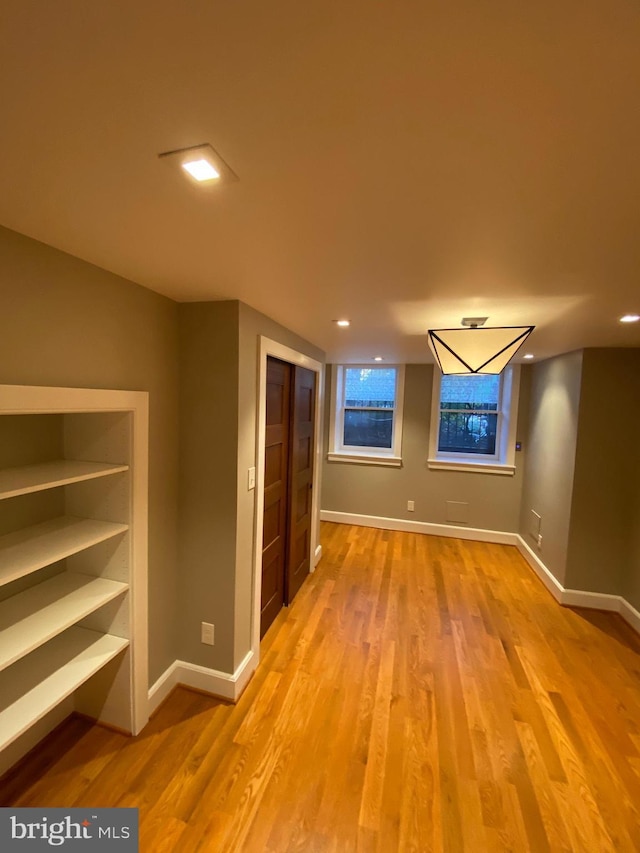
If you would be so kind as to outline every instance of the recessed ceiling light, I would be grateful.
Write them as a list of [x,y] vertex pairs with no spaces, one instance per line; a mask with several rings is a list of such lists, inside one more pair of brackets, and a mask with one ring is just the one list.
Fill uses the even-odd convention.
[[525,359],[533,359],[534,357],[534,355],[532,354],[526,354],[522,357]]
[[342,327],[346,327],[350,326],[350,321],[346,319],[339,319],[341,320],[334,321],[338,326]]
[[640,321],[640,315],[636,314],[626,314],[619,318],[619,321],[623,323],[632,323]]
[[373,357],[373,360],[377,362],[380,362],[384,360],[383,357],[379,356],[375,356],[377,357]]
[[183,169],[189,173],[196,181],[201,182],[218,179],[220,178],[220,174],[208,160],[204,159],[198,159],[190,161],[181,164]]
[[181,167],[182,174],[187,173],[192,180],[201,186],[206,187],[235,181],[239,178],[210,144],[206,143],[195,146],[164,152],[157,156],[173,168]]

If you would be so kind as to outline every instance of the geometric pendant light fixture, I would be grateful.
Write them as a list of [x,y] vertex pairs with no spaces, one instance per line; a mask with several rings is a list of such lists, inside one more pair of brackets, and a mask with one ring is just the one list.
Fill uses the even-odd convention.
[[494,327],[480,328],[487,318],[463,318],[462,323],[465,328],[428,330],[429,345],[443,374],[499,374],[524,343],[535,327],[531,326],[519,327]]

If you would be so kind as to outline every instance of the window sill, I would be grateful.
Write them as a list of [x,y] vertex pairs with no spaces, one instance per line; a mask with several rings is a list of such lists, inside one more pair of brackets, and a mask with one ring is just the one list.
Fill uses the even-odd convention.
[[327,453],[327,460],[330,462],[340,462],[353,464],[370,465],[374,465],[388,467],[401,467],[403,458],[395,456],[385,456],[373,454],[359,453],[350,453],[339,451],[335,451]]
[[514,475],[516,469],[514,465],[493,462],[477,461],[457,461],[446,459],[428,459],[427,464],[428,468],[432,470],[441,470],[503,475],[510,476]]

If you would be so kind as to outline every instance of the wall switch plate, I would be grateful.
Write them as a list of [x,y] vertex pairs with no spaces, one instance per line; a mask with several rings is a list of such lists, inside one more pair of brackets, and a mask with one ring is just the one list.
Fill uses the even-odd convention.
[[256,483],[256,468],[251,466],[248,470],[248,490],[252,490],[255,489]]
[[415,502],[412,500],[408,500],[407,503],[407,510],[410,511],[415,511]]
[[214,625],[211,623],[201,622],[201,643],[213,646],[214,644]]

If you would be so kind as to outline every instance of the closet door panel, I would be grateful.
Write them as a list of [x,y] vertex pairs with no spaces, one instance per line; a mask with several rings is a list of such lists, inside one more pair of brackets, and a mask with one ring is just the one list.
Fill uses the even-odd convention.
[[316,375],[313,371],[297,366],[294,369],[292,419],[292,448],[290,470],[290,487],[289,540],[286,582],[286,601],[290,604],[310,571],[311,498],[313,485],[313,455],[315,412],[315,389]]

